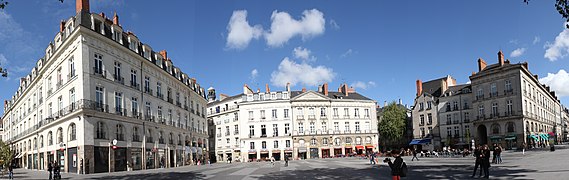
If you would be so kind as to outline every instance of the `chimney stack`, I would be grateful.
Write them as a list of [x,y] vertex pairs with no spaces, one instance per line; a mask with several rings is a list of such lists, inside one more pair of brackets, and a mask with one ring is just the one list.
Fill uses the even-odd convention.
[[504,56],[502,51],[500,50],[498,53],[498,61],[500,66],[503,66],[504,64]]
[[482,58],[479,58],[478,61],[479,72],[485,69],[487,64]]
[[400,106],[401,104],[402,106],[402,100],[400,98],[398,102]]
[[163,59],[165,60],[169,59],[167,57],[167,51],[166,50],[162,50],[158,53],[161,55],[162,55]]
[[60,32],[63,32],[65,30],[65,26],[66,22],[63,20],[61,20],[60,25]]
[[266,85],[266,92],[269,93],[270,91],[270,89],[268,83]]
[[341,85],[338,89],[338,91],[342,93],[346,96],[347,96],[349,95],[348,88],[347,84],[345,83]]
[[83,11],[88,13],[90,12],[89,7],[89,0],[76,0],[76,13],[79,13]]
[[113,24],[118,25],[119,25],[119,18],[116,12],[115,11],[113,18]]
[[290,92],[290,84],[291,83],[287,82],[286,87],[286,91]]
[[328,96],[328,83],[324,83],[323,86],[323,94],[326,96]]
[[417,90],[416,94],[417,92],[416,96],[418,96],[422,94],[422,82],[421,80],[417,80],[416,83],[416,92]]
[[302,89],[303,94],[305,91],[306,93],[306,88],[304,86]]
[[388,104],[387,101],[384,101],[384,106],[385,108]]
[[258,88],[257,91],[257,93],[260,93],[260,88]]

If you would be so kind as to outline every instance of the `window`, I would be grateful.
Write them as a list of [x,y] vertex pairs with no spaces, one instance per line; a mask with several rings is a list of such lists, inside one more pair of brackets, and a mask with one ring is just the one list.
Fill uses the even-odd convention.
[[465,112],[464,115],[464,122],[467,123],[471,120],[470,119],[469,112]]
[[132,137],[134,142],[140,142],[139,130],[138,127],[134,126],[136,127],[133,127],[133,135]]
[[53,145],[53,136],[52,131],[49,131],[48,134],[48,144],[49,146]]
[[512,100],[507,100],[507,108],[506,115],[512,115],[513,109],[513,105]]
[[250,125],[249,128],[250,132],[249,130],[249,137],[254,137],[255,136],[254,125]]
[[314,122],[310,122],[309,125],[309,129],[311,134],[314,134],[315,132],[315,123]]
[[235,135],[239,134],[239,130],[238,125],[234,125],[234,133]]
[[122,93],[118,92],[115,92],[115,111],[117,114],[121,114],[121,116],[123,112],[122,107]]
[[496,102],[495,101],[492,105],[492,115],[493,117],[497,117],[499,116],[498,109],[498,103]]
[[370,118],[370,110],[368,109],[364,109],[365,114],[365,118]]
[[145,84],[144,90],[146,93],[150,93],[151,95],[150,82],[150,77],[146,76],[145,75],[144,86]]
[[267,136],[266,131],[266,125],[261,125],[261,137],[266,137]]
[[57,143],[59,144],[63,143],[63,130],[60,126],[60,128],[58,128],[57,133]]
[[491,128],[492,130],[492,134],[500,134],[500,128],[499,124],[495,123],[496,124],[492,124]]
[[96,132],[96,139],[106,139],[106,127],[104,123],[99,121],[98,123],[97,121]]
[[265,111],[264,110],[260,110],[260,113],[261,119],[265,119]]
[[320,108],[321,112],[320,110],[320,116],[322,117],[326,117],[326,108]]
[[70,100],[70,106],[71,110],[74,110],[75,108],[75,89],[73,88],[69,90],[70,97],[69,102]]
[[359,108],[355,108],[354,111],[354,117],[359,118],[360,114],[359,113]]
[[277,118],[277,111],[278,110],[274,109],[272,111],[272,118],[275,119]]
[[276,139],[273,143],[275,149],[277,149],[279,146],[279,144],[277,140]]
[[358,122],[355,122],[355,130],[356,132],[360,132],[360,122],[356,121]]
[[69,137],[68,141],[72,141],[76,140],[76,125],[73,123],[72,122],[69,126],[68,133],[68,139]]
[[290,127],[289,123],[285,123],[285,135],[289,135],[290,134],[289,129],[290,131]]
[[289,109],[284,109],[284,118],[289,118]]
[[95,63],[95,67],[94,69],[96,74],[103,74],[103,55],[95,53],[94,55]]
[[419,104],[419,111],[420,111],[424,110],[424,103],[422,102],[420,103]]
[[336,131],[340,131],[339,128],[339,122],[334,122],[334,130]]
[[478,114],[479,118],[484,118],[485,117],[484,110],[484,106],[483,105],[479,105],[479,109]]
[[490,87],[490,92],[491,90],[490,94],[491,92],[490,96],[493,97],[497,96],[497,92],[496,83],[492,83]]
[[327,132],[327,123],[326,122],[322,122],[322,130],[324,133]]
[[226,132],[225,135],[228,136],[230,135],[230,127],[228,126],[226,126],[225,130],[226,128]]
[[512,88],[511,81],[509,80],[505,80],[505,91],[508,92],[512,92]]
[[333,108],[333,116],[337,118],[339,116],[338,113],[338,108]]
[[327,146],[328,144],[328,138],[323,138],[322,141],[322,145]]
[[133,69],[131,69],[131,78],[130,83],[132,87],[138,88],[137,77],[137,71]]
[[344,116],[345,118],[349,118],[349,109],[348,108],[344,108]]
[[352,138],[350,137],[346,137],[345,142],[347,144],[351,144],[352,142]]
[[424,125],[425,123],[424,115],[420,115],[420,124],[418,125]]
[[248,115],[249,113],[249,120],[254,120],[254,116],[253,111],[249,111]]
[[512,122],[508,122],[506,125],[507,132],[510,133],[515,133],[515,124]]
[[273,137],[277,137],[278,135],[278,124],[273,124]]
[[344,127],[345,131],[346,132],[350,132],[350,123],[349,122],[345,122],[345,129]]
[[459,127],[457,126],[455,126],[454,129],[454,135],[455,137],[459,137],[460,135]]
[[96,103],[96,107],[98,108],[102,108],[103,106],[104,99],[103,90],[104,90],[103,87],[98,87],[97,85],[96,90],[96,100],[95,98]]
[[483,89],[481,88],[480,87],[477,91],[476,99],[478,100],[479,99],[483,99],[484,95],[483,93]]
[[447,127],[447,137],[451,137],[452,135],[452,128],[451,127]]
[[304,133],[304,130],[303,123],[301,122],[298,123],[299,133]]
[[157,92],[157,96],[161,99],[163,98],[163,95],[161,89],[161,83],[159,82],[157,82],[157,90],[156,88]]
[[433,102],[429,101],[427,103],[427,110],[431,109],[432,107],[432,103]]
[[313,139],[312,137],[310,145],[314,146],[317,145],[317,141],[314,137]]
[[286,140],[285,143],[286,141],[286,147],[289,148],[291,147],[290,142],[290,140]]
[[117,124],[116,127],[116,135],[115,133],[116,137],[115,138],[120,141],[124,141],[124,135],[123,126],[121,124]]
[[266,149],[266,141],[262,141],[262,149]]
[[57,82],[56,84],[57,88],[61,87],[63,79],[62,78],[62,73],[61,75],[62,68],[60,68],[62,67],[58,68],[57,73]]
[[340,146],[341,144],[341,139],[339,138],[335,138],[334,141],[334,145],[336,146]]
[[122,84],[124,81],[121,74],[121,63],[115,61],[114,64],[114,76],[113,74],[114,80],[121,82]]
[[428,120],[427,124],[430,125],[431,125],[433,121],[432,116],[432,114],[430,113],[428,113]]
[[158,106],[157,109],[158,118],[162,123],[164,121],[163,116],[162,110],[162,106]]
[[250,142],[250,149],[255,149],[255,143],[254,142]]
[[44,139],[42,134],[39,139],[40,148],[43,148],[44,146],[43,139]]
[[68,60],[69,66],[69,75],[68,79],[70,79],[74,77],[75,77],[76,73],[75,72],[75,66],[73,57],[72,57]]
[[131,109],[133,117],[138,117],[138,104],[137,99],[136,97],[132,97],[131,100],[131,108],[133,109]]
[[446,123],[448,125],[452,124],[452,119],[451,114],[447,114],[446,117],[447,118]]
[[356,137],[355,140],[356,145],[361,145],[362,143],[361,137]]
[[420,132],[421,138],[425,137],[425,130],[422,126],[422,128],[420,128]]
[[428,134],[432,134],[433,132],[432,131],[432,127],[428,127]]

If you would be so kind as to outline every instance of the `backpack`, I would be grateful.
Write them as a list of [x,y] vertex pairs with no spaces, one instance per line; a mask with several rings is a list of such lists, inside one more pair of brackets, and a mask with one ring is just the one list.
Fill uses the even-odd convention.
[[405,162],[402,162],[402,164],[400,168],[400,177],[406,177],[408,172],[408,168]]

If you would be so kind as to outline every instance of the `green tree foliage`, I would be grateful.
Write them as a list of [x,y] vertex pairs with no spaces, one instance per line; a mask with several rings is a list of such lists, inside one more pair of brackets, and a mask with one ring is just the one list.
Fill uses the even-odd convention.
[[402,139],[404,136],[406,124],[405,122],[407,117],[405,108],[396,104],[395,102],[391,102],[388,106],[384,107],[382,116],[382,120],[379,122],[378,127],[381,142],[384,146],[388,144],[392,144]]
[[6,170],[8,166],[12,162],[14,154],[13,155],[13,151],[11,151],[9,145],[2,141],[0,141],[0,165],[5,168],[3,169]]

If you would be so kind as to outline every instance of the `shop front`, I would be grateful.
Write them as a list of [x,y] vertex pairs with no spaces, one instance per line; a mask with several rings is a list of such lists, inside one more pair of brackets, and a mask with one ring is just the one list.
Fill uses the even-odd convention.
[[334,157],[341,157],[343,155],[342,152],[342,148],[341,147],[338,147],[334,148]]
[[374,145],[368,144],[366,146],[365,144],[365,149],[367,153],[373,153],[374,152],[373,148],[374,150]]
[[298,150],[298,156],[296,156],[300,159],[306,159],[307,155],[306,157],[307,151],[307,147],[299,147]]
[[252,149],[248,151],[248,160],[249,162],[253,162],[257,160],[258,159],[257,155],[257,151],[253,149]]
[[260,158],[262,161],[266,161],[269,160],[269,151],[265,149],[264,149],[260,151]]
[[322,158],[329,158],[330,154],[330,149],[326,148],[323,148],[321,149],[322,153],[321,154]]
[[156,160],[156,150],[155,148],[149,149],[151,148],[147,148],[146,151],[146,169],[152,169],[156,168],[155,164]]
[[293,149],[291,148],[285,148],[284,152],[284,156],[289,158],[289,159],[293,157]]
[[94,173],[110,172],[109,171],[109,147],[94,146]]
[[72,147],[67,149],[68,161],[68,172],[71,173],[77,173],[78,171],[78,162],[77,151],[77,147]]
[[127,170],[127,148],[125,147],[116,147],[118,148],[114,149],[114,172],[125,171]]
[[39,169],[38,164],[38,155],[39,154],[35,153],[33,155],[33,169]]
[[275,161],[280,161],[281,159],[281,150],[272,150],[272,157],[273,157]]
[[130,163],[130,168],[132,168],[132,170],[141,170],[142,168],[142,149],[140,148],[130,148],[130,160],[129,165]]
[[508,150],[514,149],[517,148],[517,136],[515,134],[511,134],[509,135],[508,135],[504,138],[506,142],[506,147],[504,147]]
[[356,152],[359,156],[360,155],[364,153],[364,146],[362,145],[357,145],[355,146],[356,150]]
[[65,158],[64,149],[57,151],[58,163],[60,167],[60,171],[63,172],[65,171]]
[[45,169],[44,165],[45,165],[44,159],[45,160],[43,151],[42,153],[39,153],[39,168],[40,170],[44,170]]
[[343,147],[345,148],[345,155],[347,156],[351,156],[353,152],[353,150],[352,146],[347,146]]
[[310,158],[313,159],[319,158],[319,149],[317,148],[310,148]]

